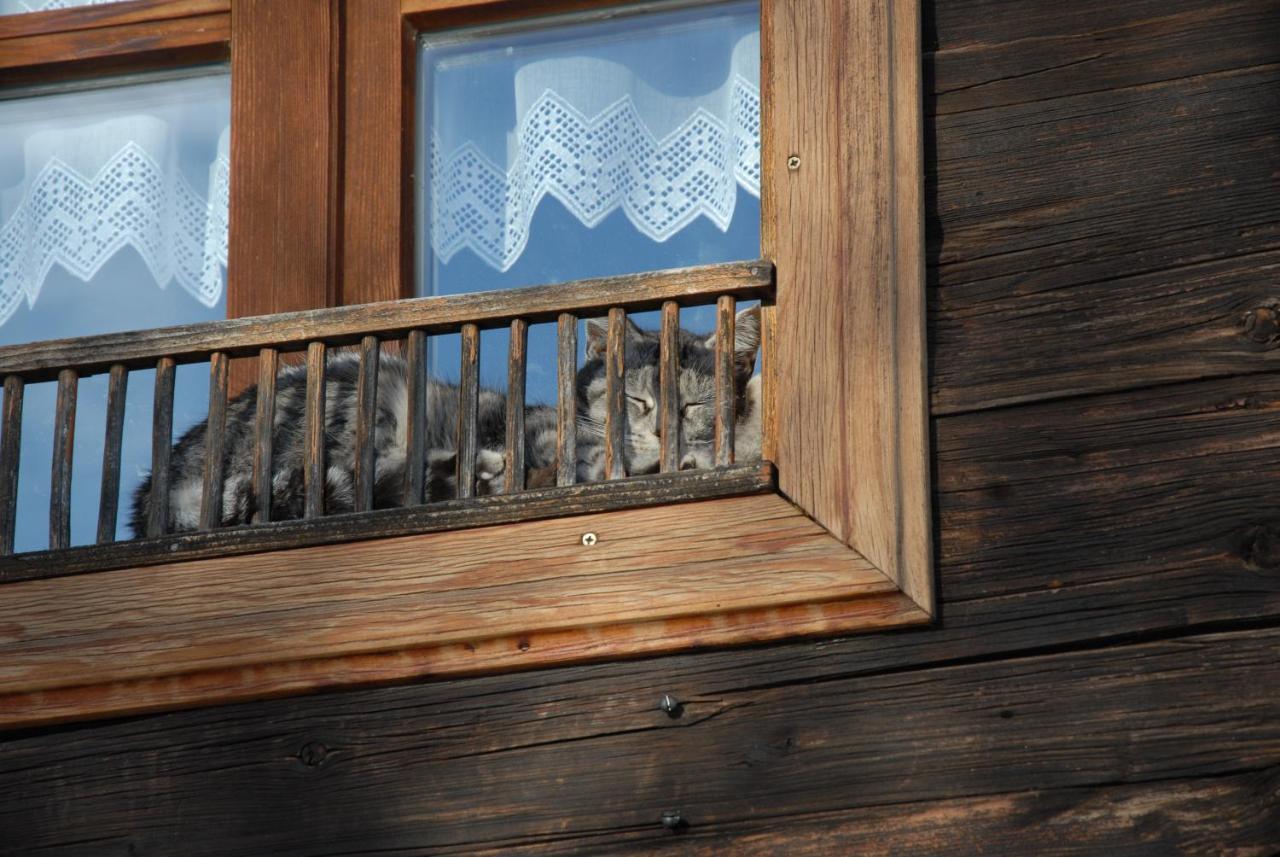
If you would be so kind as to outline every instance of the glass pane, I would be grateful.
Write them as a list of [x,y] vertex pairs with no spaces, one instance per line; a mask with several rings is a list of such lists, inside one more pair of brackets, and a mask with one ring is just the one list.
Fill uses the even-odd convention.
[[121,0],[0,0],[0,15],[16,14],[82,6],[101,5],[110,3],[121,2]]
[[[198,77],[140,82],[97,89],[0,101],[0,345],[225,318],[230,77],[221,69]],[[24,406],[16,550],[35,550],[47,547],[51,442],[56,384],[41,382],[27,387]],[[105,417],[106,377],[96,376],[80,382],[75,439],[72,509],[72,543],[90,543],[95,537]],[[130,373],[123,458],[119,536],[124,538],[130,495],[149,467],[153,372]],[[207,369],[199,365],[180,368],[175,409],[175,434],[204,418],[207,401]]]
[[[425,36],[420,43],[419,74],[418,293],[428,295],[504,288],[759,257],[760,253],[759,160],[759,2],[668,4],[553,21]],[[484,383],[503,386],[505,338],[496,336],[482,367]],[[552,337],[530,337],[530,362],[554,367]],[[529,397],[546,402],[553,396],[554,371],[542,385],[531,366]],[[684,312],[684,325],[710,330],[713,309]],[[435,350],[435,370],[447,376],[456,362],[453,350]],[[656,326],[655,318],[641,318],[642,326]]]

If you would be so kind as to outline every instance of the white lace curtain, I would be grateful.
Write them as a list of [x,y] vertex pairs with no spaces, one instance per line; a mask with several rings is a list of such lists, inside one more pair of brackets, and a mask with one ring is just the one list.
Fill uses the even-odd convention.
[[201,103],[217,100],[226,83],[225,75],[204,79],[144,84],[133,87],[0,102],[0,307],[0,325],[10,318],[23,301],[33,307],[51,270],[57,264],[87,283],[122,247],[134,248],[160,287],[176,283],[204,306],[214,306],[221,297],[227,254],[227,220],[229,189],[229,131],[225,116],[202,115]]
[[525,249],[533,216],[544,197],[553,196],[584,226],[592,227],[619,210],[641,234],[662,243],[701,216],[726,231],[733,216],[738,188],[758,197],[760,181],[760,118],[758,4],[732,4],[712,13],[694,10],[672,24],[616,34],[582,50],[570,44],[517,45],[504,81],[484,82],[483,59],[457,51],[458,60],[437,60],[426,132],[426,204],[432,250],[443,263],[466,247],[499,272],[511,268]]

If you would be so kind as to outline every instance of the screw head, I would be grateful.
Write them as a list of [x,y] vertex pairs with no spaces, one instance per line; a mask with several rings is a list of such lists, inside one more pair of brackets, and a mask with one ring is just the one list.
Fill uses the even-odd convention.
[[799,169],[801,162],[799,155],[793,154],[787,158],[787,168],[792,171],[795,171]]
[[682,829],[685,825],[685,820],[679,810],[667,810],[662,812],[661,817],[661,823],[666,829],[675,831]]
[[677,698],[667,692],[661,697],[658,708],[672,718],[678,718],[681,714],[683,710],[683,705]]
[[597,544],[598,540],[598,536],[592,532],[587,532],[582,535],[581,540],[582,546],[591,547]]

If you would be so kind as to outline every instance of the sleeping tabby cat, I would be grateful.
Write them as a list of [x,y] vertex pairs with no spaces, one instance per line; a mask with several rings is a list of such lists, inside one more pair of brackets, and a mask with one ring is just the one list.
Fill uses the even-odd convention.
[[[350,352],[332,353],[326,364],[326,407],[324,508],[327,514],[353,511],[358,357]],[[658,335],[627,322],[625,355],[627,411],[625,468],[628,475],[657,472],[659,467],[658,384]],[[278,375],[273,442],[271,520],[302,517],[306,367],[289,365]],[[714,419],[714,339],[680,330],[679,387],[682,469],[710,468]],[[375,508],[395,507],[402,503],[406,459],[407,369],[402,358],[384,353],[379,362],[375,432]],[[605,322],[593,319],[587,323],[587,358],[576,375],[577,481],[586,483],[604,478]],[[251,485],[256,388],[249,388],[228,403],[224,439],[224,482],[220,526],[250,523],[256,507]],[[460,393],[457,385],[429,378],[427,393],[427,501],[456,497],[456,433]],[[759,343],[759,311],[754,307],[738,313],[734,349],[738,422],[736,456],[740,461],[759,460],[759,378],[751,378]],[[194,530],[199,521],[206,426],[202,421],[184,434],[171,451],[168,532]],[[481,388],[478,404],[476,494],[505,492],[505,394]],[[535,404],[526,408],[525,430],[527,481],[531,488],[554,483],[556,432],[555,407]],[[151,498],[150,476],[135,491],[131,524],[135,537],[144,536]]]

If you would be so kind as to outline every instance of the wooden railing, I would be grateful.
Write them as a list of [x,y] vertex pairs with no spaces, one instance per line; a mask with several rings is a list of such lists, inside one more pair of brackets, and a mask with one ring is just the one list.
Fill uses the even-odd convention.
[[[768,262],[747,262],[581,281],[559,285],[317,310],[0,348],[4,401],[0,424],[0,583],[180,559],[455,528],[763,490],[773,485],[769,465],[733,465],[735,306],[740,299],[772,299],[773,269]],[[679,404],[677,394],[679,307],[716,304],[714,470],[678,473]],[[623,479],[626,401],[623,380],[627,312],[661,309],[659,418],[661,430],[660,473]],[[14,553],[23,392],[26,384],[57,380],[50,504],[49,551]],[[178,365],[207,362],[211,369],[198,532],[167,533],[175,374]],[[456,333],[461,337],[460,394],[456,465],[457,499],[425,504],[426,337]],[[354,514],[323,516],[326,357],[330,349],[358,346]],[[305,352],[307,380],[303,519],[270,520],[275,388],[282,355]],[[252,480],[256,510],[253,525],[219,528],[230,359],[256,358],[258,387]],[[130,370],[155,369],[151,464],[152,484],[145,539],[115,542],[125,402]],[[529,325],[557,323],[557,450],[554,488],[525,490],[525,387]],[[108,374],[105,438],[96,545],[71,547],[72,441],[79,379]],[[380,355],[391,342],[404,354],[409,382],[407,465],[402,508],[373,510],[376,395]],[[605,481],[576,486],[575,385],[578,319],[608,316],[606,363]],[[504,327],[510,330],[505,438],[506,494],[474,498],[481,330]]]

